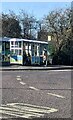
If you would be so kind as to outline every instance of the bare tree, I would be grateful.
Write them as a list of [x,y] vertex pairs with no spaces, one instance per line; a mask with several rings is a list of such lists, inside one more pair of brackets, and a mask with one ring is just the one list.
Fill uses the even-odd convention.
[[35,30],[35,23],[36,21],[35,17],[28,14],[23,10],[21,10],[20,17],[20,21],[22,26],[23,38],[33,39],[34,37],[34,36],[33,33],[34,35],[33,30]]

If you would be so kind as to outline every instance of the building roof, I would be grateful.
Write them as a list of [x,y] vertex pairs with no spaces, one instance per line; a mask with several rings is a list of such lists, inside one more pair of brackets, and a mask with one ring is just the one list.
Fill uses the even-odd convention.
[[48,42],[35,40],[31,40],[25,39],[13,38],[3,37],[5,38],[0,37],[0,41],[10,41],[8,42],[13,41],[21,41],[33,43],[39,43],[44,44],[48,44]]
[[0,39],[1,43],[3,41],[9,41],[11,39],[7,37],[2,38],[1,36]]

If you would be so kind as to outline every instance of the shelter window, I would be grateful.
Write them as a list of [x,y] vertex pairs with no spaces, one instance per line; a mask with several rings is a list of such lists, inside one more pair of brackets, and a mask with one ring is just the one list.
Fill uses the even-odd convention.
[[18,41],[15,41],[15,47],[18,47]]
[[21,40],[19,43],[19,47],[21,48]]
[[34,44],[32,44],[32,56],[34,56]]
[[25,49],[28,49],[28,43],[25,44]]
[[35,45],[35,57],[37,54],[37,45]]
[[31,44],[29,42],[29,53],[31,56]]
[[17,56],[18,54],[18,50],[16,48],[15,53]]
[[10,46],[9,42],[6,42],[5,45],[5,49],[9,49],[10,47]]
[[11,45],[14,45],[14,42],[12,40]]
[[6,50],[5,49],[5,44],[6,43],[2,42],[2,51]]
[[12,56],[15,52],[14,49],[12,49],[11,52]]
[[21,50],[19,50],[19,55],[21,55]]

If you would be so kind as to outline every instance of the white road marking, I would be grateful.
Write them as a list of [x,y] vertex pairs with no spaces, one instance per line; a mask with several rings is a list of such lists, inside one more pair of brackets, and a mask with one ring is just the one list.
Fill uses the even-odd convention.
[[[27,108],[22,109],[22,107],[21,109],[19,105],[19,107],[15,106],[12,107],[12,109],[10,105],[7,109],[7,107],[0,107],[0,109],[1,109],[7,112],[9,111],[13,113],[10,114],[14,113],[12,114],[22,115],[26,114],[32,116],[33,115],[34,117],[34,115],[38,115],[39,116],[43,114],[35,112],[34,112],[28,109],[31,109],[29,107],[27,110]],[[18,112],[19,112],[19,113],[18,114]],[[32,115],[31,115],[31,114],[32,114]]]
[[0,109],[0,113],[5,114],[3,115],[8,115],[16,117],[28,118],[35,117],[41,117],[42,116],[43,118],[45,113],[58,112],[58,109],[46,107],[33,105],[29,104],[19,103],[12,103],[5,105],[1,105]]
[[16,79],[20,81],[21,79],[22,81],[21,77],[22,76],[16,76]]
[[25,85],[27,83],[21,82],[20,83],[20,84]]
[[20,82],[20,84],[24,85],[27,84],[21,81],[22,80],[21,77],[22,76],[17,76],[17,78],[16,79],[22,82]]
[[30,86],[29,87],[29,88],[34,90],[38,91],[40,90],[34,87]]
[[19,78],[15,78],[19,81],[23,80],[20,78]]
[[[35,108],[39,108],[41,110],[42,109],[44,109],[44,113],[46,109],[47,111],[49,109],[50,112],[55,112],[59,110],[56,109],[47,107],[35,105],[29,104],[25,104],[25,106],[31,107],[32,109],[32,107]],[[24,104],[25,103],[14,103],[14,105],[19,105],[24,106]],[[41,112],[42,111],[40,111],[40,112]]]
[[16,77],[20,77],[22,76],[18,76]]
[[65,98],[65,97],[57,94],[51,93],[46,93],[49,95],[55,96],[59,98]]

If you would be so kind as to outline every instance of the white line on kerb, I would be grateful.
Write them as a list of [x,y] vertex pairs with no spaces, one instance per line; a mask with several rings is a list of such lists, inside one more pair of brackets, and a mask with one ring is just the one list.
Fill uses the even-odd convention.
[[[15,104],[19,104],[17,103],[9,103],[7,104],[6,105],[7,106],[14,106]],[[2,104],[2,106],[3,106],[3,105]],[[4,105],[4,106],[5,106],[5,105]]]
[[36,87],[29,86],[29,88],[37,91],[40,89],[34,88]]
[[46,93],[49,95],[55,96],[59,98],[65,98],[65,97],[57,94],[51,93]]
[[27,83],[21,82],[20,83],[20,84],[25,85]]
[[65,71],[63,72],[71,71],[73,70],[67,69],[69,70],[65,69],[67,70],[62,69],[64,70],[49,70],[53,72],[53,71],[56,72],[62,72]]

